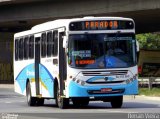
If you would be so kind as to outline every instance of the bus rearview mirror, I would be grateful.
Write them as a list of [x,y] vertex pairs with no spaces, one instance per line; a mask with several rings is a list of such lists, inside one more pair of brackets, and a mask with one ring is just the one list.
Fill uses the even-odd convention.
[[65,36],[63,36],[63,48],[67,48],[67,37]]
[[139,43],[136,39],[136,51],[139,52]]

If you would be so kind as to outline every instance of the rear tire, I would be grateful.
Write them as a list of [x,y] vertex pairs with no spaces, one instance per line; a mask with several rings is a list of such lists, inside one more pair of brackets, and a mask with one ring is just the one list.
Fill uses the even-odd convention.
[[123,103],[123,96],[115,96],[111,101],[112,108],[121,108],[121,107]]
[[27,103],[29,106],[33,106],[36,105],[36,97],[32,97],[31,93],[31,89],[29,81],[27,84],[26,93],[27,99]]

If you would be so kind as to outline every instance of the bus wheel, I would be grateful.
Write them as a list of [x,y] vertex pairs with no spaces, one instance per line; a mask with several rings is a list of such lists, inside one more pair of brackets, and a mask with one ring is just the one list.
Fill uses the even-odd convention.
[[121,108],[121,107],[123,103],[123,96],[116,96],[112,98],[111,102],[112,108]]
[[27,98],[27,102],[29,106],[34,106],[36,103],[36,98],[34,97],[32,97],[31,93],[31,89],[29,81],[27,84],[26,93]]
[[56,102],[55,100],[56,104],[56,106],[57,104],[59,108],[64,109],[68,107],[69,105],[69,99],[68,98],[64,98],[60,96],[60,91],[57,85],[56,88],[57,86],[56,91]]
[[58,95],[57,92],[57,86],[58,86],[57,82],[55,82],[54,87],[54,94],[55,104],[58,108],[58,104],[57,95]]
[[37,98],[37,104],[38,106],[42,106],[44,103],[44,98]]

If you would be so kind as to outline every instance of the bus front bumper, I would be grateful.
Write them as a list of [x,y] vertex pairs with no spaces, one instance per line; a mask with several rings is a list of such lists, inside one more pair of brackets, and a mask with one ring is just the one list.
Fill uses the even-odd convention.
[[[113,96],[130,95],[137,95],[138,93],[138,82],[139,81],[135,80],[134,81],[128,84],[111,85],[98,85],[88,86],[86,85],[82,86],[73,81],[71,81],[68,88],[69,95],[70,99],[72,97],[100,97]],[[104,90],[102,89],[106,90],[105,92],[101,90]]]

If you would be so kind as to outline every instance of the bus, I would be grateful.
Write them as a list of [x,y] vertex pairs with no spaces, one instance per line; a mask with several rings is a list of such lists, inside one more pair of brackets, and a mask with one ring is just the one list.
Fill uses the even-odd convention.
[[137,56],[138,48],[135,37],[135,23],[131,18],[115,17],[85,17],[83,18],[61,19],[47,22],[34,26],[29,30],[17,33],[14,36],[14,82],[15,92],[19,93],[27,97],[27,102],[29,106],[42,105],[44,104],[44,99],[55,99],[55,104],[62,109],[68,107],[70,103],[76,106],[87,106],[90,101],[97,101],[110,102],[113,109],[114,108],[121,108],[123,103],[123,95],[134,95],[138,94],[138,81]]

